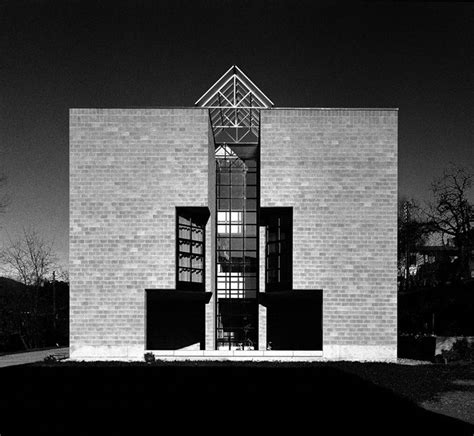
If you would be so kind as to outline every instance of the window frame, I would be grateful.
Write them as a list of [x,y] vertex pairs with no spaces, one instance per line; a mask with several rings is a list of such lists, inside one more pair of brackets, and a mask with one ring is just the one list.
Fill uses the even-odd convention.
[[[175,245],[175,275],[176,290],[205,291],[206,249],[206,223],[198,213],[192,211],[191,208],[180,207],[176,207],[176,215],[175,230],[176,234]],[[180,280],[180,272],[181,268],[190,268],[190,281]],[[184,225],[189,228],[189,239],[180,236],[180,227]],[[189,255],[190,263],[189,267],[180,265],[181,255]],[[200,271],[202,278],[201,282],[192,282],[192,275],[193,271]],[[199,229],[202,233],[202,241],[193,240],[193,229]],[[190,251],[187,252],[180,250],[181,241],[189,241]],[[193,267],[193,256],[201,259],[201,267]],[[193,253],[193,243],[199,243],[201,253]],[[180,223],[180,216],[190,221],[188,225]]]
[[[262,208],[261,212],[264,217],[262,223],[265,227],[265,291],[283,291],[292,289],[293,275],[293,208],[289,207],[272,207],[270,208]],[[277,228],[275,240],[269,241],[270,228]],[[269,263],[270,255],[277,261],[277,266],[270,267]],[[277,274],[277,280],[270,282],[269,277],[272,272]],[[274,247],[277,249],[270,254],[270,247]],[[285,238],[280,237],[283,229],[285,232]],[[285,272],[286,277],[282,277],[282,272]],[[285,265],[282,264],[285,259]]]

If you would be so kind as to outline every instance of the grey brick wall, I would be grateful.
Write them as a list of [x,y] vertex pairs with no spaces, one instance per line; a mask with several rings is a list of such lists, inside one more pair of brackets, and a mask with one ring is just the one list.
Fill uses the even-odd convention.
[[261,207],[286,206],[294,208],[294,228],[293,289],[323,289],[323,349],[325,357],[344,358],[396,358],[397,300],[396,287],[397,185],[397,110],[306,109],[279,109],[261,111]]
[[175,206],[208,206],[208,154],[209,150],[207,109],[70,109],[70,203],[71,357],[91,356],[112,357],[143,356],[145,341],[145,288],[175,288]]
[[[210,206],[211,216],[207,230],[206,291],[214,291],[211,280],[214,274],[214,231],[210,226],[215,214],[214,195],[213,146],[209,136],[207,109],[72,109],[70,113],[70,205],[71,357],[142,357],[145,343],[144,288],[175,288],[175,206]],[[261,207],[288,206],[294,208],[294,289],[324,288],[323,348],[325,357],[344,358],[392,358],[396,356],[396,217],[397,183],[397,110],[355,110],[276,109],[262,112],[261,175]],[[206,349],[214,349],[215,319],[213,298],[206,308]]]

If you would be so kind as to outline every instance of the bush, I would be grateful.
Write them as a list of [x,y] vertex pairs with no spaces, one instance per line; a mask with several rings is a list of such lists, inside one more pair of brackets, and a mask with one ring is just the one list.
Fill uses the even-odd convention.
[[146,362],[150,364],[155,362],[156,361],[154,353],[148,352],[144,354],[145,363]]
[[441,354],[436,357],[436,362],[440,363],[444,363],[457,361],[474,361],[474,343],[469,343],[466,338],[461,338],[463,339],[459,339],[455,342],[450,350],[442,350]]
[[59,358],[56,356],[52,354],[51,355],[47,355],[44,359],[44,362],[54,363],[59,361]]
[[452,350],[458,354],[461,361],[462,360],[474,360],[474,343],[469,343],[466,338],[461,338],[463,339],[458,339],[453,345],[453,346]]

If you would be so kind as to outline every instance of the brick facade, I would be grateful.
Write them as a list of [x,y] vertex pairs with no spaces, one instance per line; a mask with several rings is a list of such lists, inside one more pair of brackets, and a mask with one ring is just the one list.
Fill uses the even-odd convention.
[[208,160],[209,146],[207,109],[188,109],[71,109],[70,114],[70,276],[71,283],[70,330],[71,358],[78,358],[90,356],[111,357],[143,357],[145,338],[145,288],[175,289],[175,206],[208,206]]
[[293,207],[293,289],[323,289],[323,354],[329,358],[395,358],[397,338],[397,294],[396,290],[397,230],[397,110],[305,109],[274,109],[261,112],[261,207]]
[[[206,308],[206,351],[215,349],[215,159],[208,110],[199,108],[163,109],[71,109],[70,114],[70,202],[71,358],[143,358],[145,347],[145,288],[175,289],[175,206],[208,206],[212,214],[206,229],[206,291],[214,293]],[[396,357],[397,317],[396,270],[397,206],[397,110],[307,109],[261,110],[261,207],[293,207],[293,289],[323,289],[323,357],[341,359],[392,359]],[[260,259],[260,291],[264,290],[264,259]],[[265,349],[266,327],[260,324],[261,351]],[[260,321],[266,320],[266,309],[260,306]],[[263,232],[259,246],[263,253]]]

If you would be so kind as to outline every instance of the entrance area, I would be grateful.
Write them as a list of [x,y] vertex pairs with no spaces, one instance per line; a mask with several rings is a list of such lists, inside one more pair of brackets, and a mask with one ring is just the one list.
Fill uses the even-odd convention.
[[257,225],[258,191],[258,149],[254,146],[240,146],[221,145],[216,148],[216,191],[217,202],[216,279],[217,288],[216,311],[217,315],[216,336],[217,350],[253,350],[258,348],[258,333],[257,297],[258,291],[258,229]]

